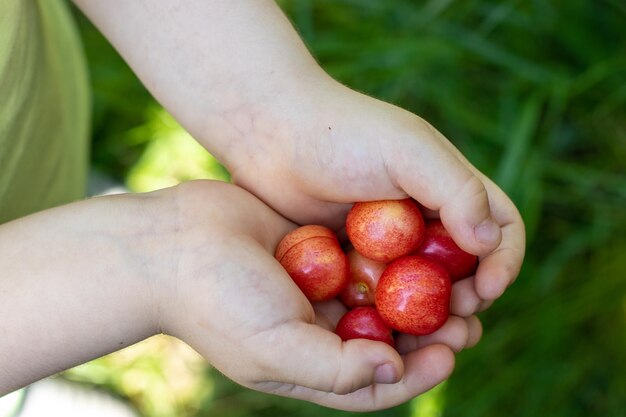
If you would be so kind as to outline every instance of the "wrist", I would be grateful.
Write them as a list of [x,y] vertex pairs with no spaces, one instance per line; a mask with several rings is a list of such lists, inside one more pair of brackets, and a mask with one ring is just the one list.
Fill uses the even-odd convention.
[[100,197],[48,210],[0,226],[0,291],[4,296],[0,305],[0,317],[4,318],[1,328],[10,337],[0,338],[0,357],[11,358],[0,366],[0,395],[55,373],[123,348],[151,336],[158,331],[158,285],[169,272],[168,268],[176,254],[170,254],[167,240],[175,228],[173,222],[167,223],[168,191],[148,194]]
[[119,326],[119,333],[125,341],[119,345],[106,347],[111,352],[154,335],[160,332],[161,289],[175,270],[176,256],[174,240],[176,225],[172,214],[172,188],[149,193],[115,195],[88,200],[94,205],[83,217],[92,222],[91,228],[78,224],[77,230],[81,235],[86,251],[94,254],[88,259],[92,269],[91,276],[84,282],[91,294],[93,310],[99,315],[108,306],[107,314],[98,320],[108,326]]
[[196,139],[228,168],[231,173],[236,172],[238,168],[252,170],[262,164],[265,172],[269,166],[279,164],[284,160],[279,155],[288,155],[303,132],[312,131],[317,117],[323,118],[320,104],[327,100],[319,99],[321,91],[329,91],[331,85],[335,82],[314,62],[312,67],[296,75],[285,69],[277,69],[275,73],[250,75],[220,86],[205,95],[220,98],[204,110],[195,114],[200,117],[187,123],[186,114],[175,115]]
[[132,288],[127,288],[130,294],[130,298],[136,300],[140,307],[142,327],[146,337],[166,332],[169,317],[167,311],[177,294],[178,290],[180,259],[181,220],[178,196],[180,185],[146,194],[137,194],[137,207],[142,216],[130,228],[127,236],[129,252],[136,251],[132,256],[135,260],[135,268],[138,272],[133,278]]
[[165,235],[158,242],[159,248],[156,252],[162,253],[166,256],[158,256],[155,264],[159,270],[146,274],[148,289],[152,294],[153,306],[150,319],[155,332],[167,334],[187,342],[187,323],[195,314],[194,308],[189,304],[189,299],[197,297],[197,281],[206,281],[211,279],[215,265],[219,263],[219,257],[214,249],[221,246],[214,243],[220,241],[223,234],[220,224],[220,214],[234,209],[227,204],[227,192],[219,192],[223,188],[233,186],[215,181],[192,181],[180,184],[164,191],[165,201],[163,210],[155,214],[166,226]]

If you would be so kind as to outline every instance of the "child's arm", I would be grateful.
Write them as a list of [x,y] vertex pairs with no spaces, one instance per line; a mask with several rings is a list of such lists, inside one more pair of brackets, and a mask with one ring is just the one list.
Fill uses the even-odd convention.
[[132,344],[156,333],[158,328],[155,314],[160,300],[156,297],[159,286],[174,274],[176,256],[171,238],[175,229],[175,216],[162,216],[171,204],[167,191],[141,195],[125,195],[97,198],[44,211],[0,226],[0,395],[49,375]]
[[454,362],[452,351],[474,343],[481,334],[474,319],[453,318],[435,334],[399,343],[403,356],[384,343],[361,340],[342,342],[338,336],[316,324],[316,319],[327,325],[338,318],[328,311],[329,303],[320,307],[318,315],[272,255],[279,238],[295,227],[246,191],[232,185],[216,182],[198,181],[148,194],[100,197],[38,213],[0,226],[0,395],[54,373],[105,354],[163,331],[190,344],[218,369],[241,384],[254,389],[299,398],[343,409],[378,409],[401,403],[441,382],[451,372]]
[[350,203],[364,200],[412,197],[438,213],[456,241],[465,250],[484,257],[475,278],[456,285],[452,304],[468,315],[500,296],[518,274],[524,253],[524,227],[519,213],[504,193],[470,164],[446,138],[418,116],[350,90],[331,79],[316,63],[279,7],[271,0],[112,0],[106,1],[74,0],[121,53],[149,89],[195,137],[227,166],[235,182],[252,192],[286,217],[299,223],[322,223],[336,227],[342,225]]

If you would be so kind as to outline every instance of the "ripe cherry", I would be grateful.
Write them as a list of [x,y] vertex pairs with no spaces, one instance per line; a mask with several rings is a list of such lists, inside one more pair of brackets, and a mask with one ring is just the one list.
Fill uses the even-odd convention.
[[361,338],[383,342],[388,344],[393,347],[395,346],[392,330],[382,319],[377,310],[373,307],[359,307],[347,312],[339,321],[335,331],[344,341],[357,338]]
[[361,254],[366,257],[379,262],[387,263],[394,259],[414,252],[419,246],[422,241],[425,227],[422,215],[415,202],[411,198],[402,200],[387,200],[357,203],[351,208],[346,220],[346,232],[355,249]]
[[407,256],[398,259],[389,264],[381,276],[376,291],[376,307],[384,321],[392,328],[401,332],[416,335],[430,334],[440,328],[448,319],[451,291],[451,282],[448,274],[443,267],[428,259],[417,256]]
[[304,294],[311,301],[322,301],[336,297],[345,287],[349,278],[349,266],[347,257],[342,250],[335,234],[329,229],[323,226],[311,225],[298,228],[286,235],[277,246],[275,256]]
[[425,237],[423,242],[415,254],[428,258],[438,263],[446,269],[450,276],[452,282],[468,277],[474,274],[476,270],[478,260],[477,256],[468,253],[462,250],[454,241],[443,225],[440,220],[431,220],[426,224]]

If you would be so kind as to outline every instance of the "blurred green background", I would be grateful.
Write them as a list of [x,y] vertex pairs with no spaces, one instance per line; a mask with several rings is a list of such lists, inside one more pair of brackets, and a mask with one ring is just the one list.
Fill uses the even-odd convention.
[[[323,67],[338,79],[353,88],[411,110],[429,120],[508,193],[521,210],[528,230],[527,258],[517,283],[488,311],[481,314],[485,333],[479,346],[460,354],[454,375],[439,387],[407,404],[374,415],[387,416],[626,416],[626,3],[620,0],[586,1],[531,0],[527,1],[293,0],[280,2]],[[195,178],[230,178],[217,161],[201,149],[147,93],[132,73],[97,31],[77,13],[90,65],[94,95],[93,166],[140,192]],[[64,377],[103,388],[132,403],[144,416],[349,416],[309,404],[243,390],[214,371],[183,344],[167,337],[159,337],[69,371]]]

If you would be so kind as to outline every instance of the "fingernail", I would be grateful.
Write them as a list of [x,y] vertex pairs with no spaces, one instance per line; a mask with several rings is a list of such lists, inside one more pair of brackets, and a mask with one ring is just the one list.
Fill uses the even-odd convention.
[[396,382],[397,378],[395,369],[393,365],[389,363],[385,363],[376,367],[375,372],[375,382],[382,384],[391,384]]
[[498,225],[490,219],[487,219],[477,226],[475,228],[475,236],[478,241],[484,243],[492,243],[498,240],[500,235],[500,229]]

